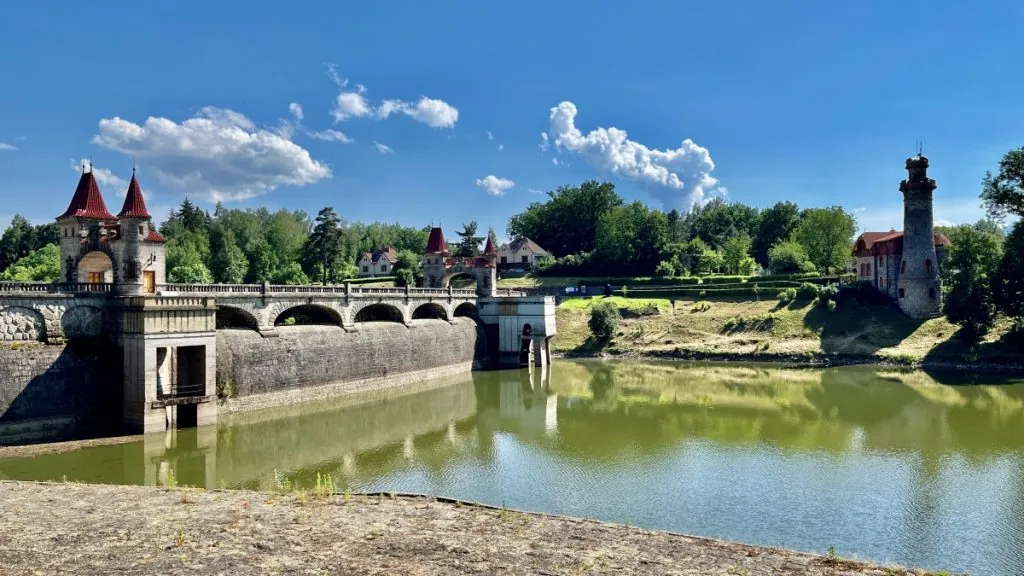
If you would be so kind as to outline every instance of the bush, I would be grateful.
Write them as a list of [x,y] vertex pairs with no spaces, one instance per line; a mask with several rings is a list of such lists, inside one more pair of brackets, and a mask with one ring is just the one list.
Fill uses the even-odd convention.
[[725,322],[722,329],[727,332],[731,332],[744,330],[757,331],[770,331],[777,321],[779,317],[773,313],[768,313],[764,314],[749,316],[740,315]]
[[407,286],[412,287],[416,287],[416,275],[414,271],[409,269],[401,269],[396,273],[394,282],[396,287],[403,287]]
[[602,342],[610,341],[617,331],[621,316],[617,307],[612,302],[602,301],[594,304],[591,308],[591,313],[588,325],[595,340]]
[[662,278],[675,276],[676,272],[676,269],[673,263],[669,261],[662,261],[656,266],[655,271],[655,275]]
[[810,273],[815,271],[815,266],[808,258],[805,250],[799,243],[788,241],[777,244],[768,250],[769,269],[772,274],[787,274]]
[[837,303],[839,294],[839,286],[835,284],[829,284],[818,289],[818,299],[820,304],[828,306],[828,303]]
[[795,288],[785,288],[779,292],[778,296],[778,300],[783,304],[787,304],[795,300],[797,295],[797,292]]
[[819,286],[809,282],[803,282],[797,290],[797,298],[801,300],[812,300],[818,297],[819,291]]
[[827,308],[828,312],[833,312],[837,309],[837,304],[835,300],[827,300]]

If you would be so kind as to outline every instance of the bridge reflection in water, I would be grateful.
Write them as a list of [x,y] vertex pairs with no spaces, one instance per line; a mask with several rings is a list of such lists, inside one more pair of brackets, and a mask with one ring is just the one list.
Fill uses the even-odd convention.
[[149,436],[143,442],[0,462],[0,477],[142,484],[165,484],[172,470],[178,484],[270,489],[281,479],[311,489],[318,474],[332,473],[339,489],[425,492],[513,507],[596,518],[644,526],[820,552],[834,544],[843,556],[985,574],[1013,574],[1024,558],[1024,385],[990,378],[984,387],[937,374],[866,367],[808,370],[771,367],[583,362],[558,362],[546,369],[472,373],[390,393],[355,397],[329,404],[302,405],[222,418],[217,426]]

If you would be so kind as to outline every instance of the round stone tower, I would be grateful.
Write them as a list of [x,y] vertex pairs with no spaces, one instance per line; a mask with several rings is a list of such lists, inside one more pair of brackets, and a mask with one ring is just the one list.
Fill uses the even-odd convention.
[[912,318],[920,319],[938,316],[941,311],[941,289],[935,241],[932,194],[937,185],[935,181],[927,177],[928,159],[920,154],[905,161],[909,177],[901,182],[900,189],[904,196],[904,230],[901,265],[897,272],[898,304],[902,311]]

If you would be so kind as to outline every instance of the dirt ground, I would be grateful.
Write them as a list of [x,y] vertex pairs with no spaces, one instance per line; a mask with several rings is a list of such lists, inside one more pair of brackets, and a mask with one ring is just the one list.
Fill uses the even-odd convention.
[[124,574],[233,574],[443,575],[464,574],[596,575],[893,575],[926,573],[871,565],[775,549],[763,548],[582,520],[508,511],[413,496],[353,496],[306,493],[275,494],[254,492],[17,482],[0,482],[0,574]]

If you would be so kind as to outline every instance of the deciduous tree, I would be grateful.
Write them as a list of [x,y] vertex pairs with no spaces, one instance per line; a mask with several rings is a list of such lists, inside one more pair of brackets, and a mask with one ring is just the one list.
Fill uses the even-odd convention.
[[802,245],[809,258],[819,270],[827,274],[837,269],[841,269],[850,258],[853,238],[856,228],[856,219],[839,205],[828,208],[815,208],[805,210],[794,233],[794,239]]

